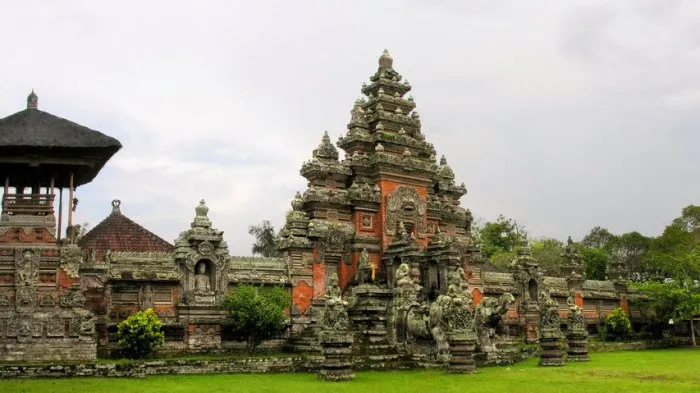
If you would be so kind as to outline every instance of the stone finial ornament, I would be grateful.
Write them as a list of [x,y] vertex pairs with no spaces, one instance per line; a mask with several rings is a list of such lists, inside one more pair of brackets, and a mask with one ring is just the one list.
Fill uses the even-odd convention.
[[325,159],[338,160],[339,156],[338,150],[336,148],[332,143],[328,134],[328,131],[324,131],[324,136],[323,134],[322,140],[318,147],[314,150],[312,154],[313,158],[321,158]]
[[27,109],[38,109],[38,97],[35,93],[33,89],[32,89],[31,93],[28,95],[27,100]]
[[196,215],[191,225],[192,228],[211,228],[211,222],[207,216],[209,209],[206,205],[205,200],[201,199],[197,207],[195,207],[195,211]]
[[118,199],[114,199],[111,203],[112,209],[112,213],[121,213],[120,209],[121,201]]
[[389,53],[387,49],[385,49],[380,57],[378,62],[379,64],[379,68],[382,69],[392,69],[393,67],[393,60]]

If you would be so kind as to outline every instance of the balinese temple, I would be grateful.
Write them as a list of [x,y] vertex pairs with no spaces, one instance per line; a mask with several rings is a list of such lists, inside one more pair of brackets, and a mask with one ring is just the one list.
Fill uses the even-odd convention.
[[361,88],[363,96],[354,103],[346,133],[337,144],[346,153],[343,160],[326,132],[309,160],[303,163],[300,174],[308,180],[308,188],[295,196],[282,234],[281,247],[290,257],[292,264],[294,314],[299,325],[308,324],[307,311],[314,301],[322,299],[329,274],[337,274],[342,288],[346,288],[356,279],[362,253],[366,253],[373,280],[391,289],[395,270],[402,262],[410,265],[412,278],[421,284],[424,298],[432,300],[446,291],[448,269],[453,270],[467,263],[472,214],[460,205],[460,199],[467,191],[464,185],[455,183],[455,175],[443,155],[438,161],[436,150],[422,132],[420,118],[413,97],[409,94],[413,86],[395,70],[391,56],[386,51],[379,59],[378,69]]
[[[166,341],[160,353],[224,352],[245,347],[229,325],[221,300],[239,284],[284,286],[291,294],[288,330],[264,344],[306,351],[319,350],[318,319],[327,292],[346,297],[354,336],[353,351],[369,362],[399,360],[403,352],[434,354],[441,341],[426,324],[427,312],[439,297],[458,285],[470,294],[474,306],[485,304],[499,313],[488,330],[517,341],[525,333],[530,341],[538,340],[539,300],[544,293],[559,303],[561,317],[568,315],[567,299],[575,299],[590,328],[619,305],[637,322],[642,318],[634,304],[634,291],[626,288],[624,268],[612,271],[613,281],[586,280],[581,274],[580,259],[569,244],[562,257],[565,263],[560,276],[545,277],[525,244],[508,271],[485,270],[477,247],[471,243],[472,214],[459,203],[468,190],[425,136],[409,82],[398,73],[388,52],[380,56],[377,70],[361,88],[363,97],[354,102],[346,132],[334,145],[326,132],[301,169],[308,188],[295,194],[277,243],[282,257],[268,258],[230,256],[225,236],[208,217],[209,208],[202,199],[176,239],[169,243],[127,216],[128,205],[116,199],[105,203],[105,218],[86,233],[74,224],[74,213],[79,210],[76,189],[91,182],[122,145],[116,139],[38,109],[38,97],[32,91],[25,109],[0,120],[0,177],[4,182],[0,228],[0,362],[30,360],[88,360],[117,351],[117,324],[139,310],[153,309],[162,321]],[[417,307],[412,314],[400,307],[408,292]]]
[[[92,359],[96,355],[94,315],[83,308],[85,300],[79,281],[82,252],[75,243],[79,229],[73,225],[72,218],[78,203],[75,193],[76,188],[91,182],[110,158],[122,147],[119,141],[99,132],[40,110],[37,95],[33,92],[28,96],[26,109],[4,118],[0,119],[0,177],[4,182],[0,228],[0,360],[68,359]],[[68,236],[62,240],[61,233],[65,227]]]

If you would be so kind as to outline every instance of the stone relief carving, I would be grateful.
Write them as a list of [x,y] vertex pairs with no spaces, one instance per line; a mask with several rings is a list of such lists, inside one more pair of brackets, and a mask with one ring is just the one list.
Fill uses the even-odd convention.
[[55,302],[54,298],[52,294],[44,294],[41,298],[40,302],[40,306],[43,307],[53,307],[55,306]]
[[81,289],[79,285],[74,285],[67,291],[66,291],[59,296],[59,303],[60,307],[65,308],[76,308],[83,307],[85,301],[85,297],[82,293]]
[[351,263],[352,240],[354,239],[354,229],[345,224],[337,223],[319,223],[314,221],[310,225],[310,231],[313,230],[322,238],[318,245],[318,258],[317,262],[321,263],[338,262],[342,258],[347,265]]
[[65,325],[64,321],[62,317],[58,312],[49,318],[47,322],[47,337],[63,337],[65,334]]
[[9,307],[10,305],[10,300],[9,293],[0,293],[0,307]]
[[16,252],[15,263],[16,306],[24,308],[35,306],[36,288],[38,277],[37,261],[38,254],[31,250],[27,249],[20,252]]
[[404,186],[400,186],[391,194],[387,196],[386,207],[386,231],[388,235],[395,236],[397,232],[397,225],[401,222],[413,224],[416,236],[421,238],[425,237],[425,226],[424,219],[427,207],[427,202],[421,199],[416,189]]
[[73,244],[61,248],[60,255],[60,267],[67,273],[69,277],[74,278],[78,278],[79,276],[78,272],[83,259],[82,250],[77,246]]

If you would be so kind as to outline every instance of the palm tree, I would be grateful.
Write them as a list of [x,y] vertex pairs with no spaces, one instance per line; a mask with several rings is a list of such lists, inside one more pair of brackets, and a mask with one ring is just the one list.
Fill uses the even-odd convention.
[[268,220],[263,220],[259,225],[250,225],[248,231],[255,239],[252,248],[252,253],[261,255],[264,257],[275,257],[280,255],[276,247],[275,240],[276,234],[275,229]]

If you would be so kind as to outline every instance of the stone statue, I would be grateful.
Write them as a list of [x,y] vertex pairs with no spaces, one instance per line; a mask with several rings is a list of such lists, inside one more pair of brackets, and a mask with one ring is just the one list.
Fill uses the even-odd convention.
[[197,267],[197,273],[195,276],[195,291],[199,293],[207,293],[211,292],[210,278],[206,271],[207,267],[205,262],[200,262]]
[[450,296],[441,295],[430,305],[429,312],[430,331],[433,338],[437,343],[438,352],[443,353],[447,352],[449,347],[447,341],[447,333],[449,329],[447,315],[451,300]]
[[348,302],[342,299],[341,291],[339,286],[337,274],[333,272],[330,277],[325,297],[325,308],[322,323],[325,330],[332,330],[336,331],[349,329],[349,319],[347,311]]
[[509,308],[515,301],[514,296],[509,293],[505,293],[497,299],[489,297],[485,297],[476,308],[476,327],[480,349],[489,356],[493,356],[497,351],[494,341],[497,336],[496,329],[503,317],[507,312]]
[[572,295],[567,298],[567,304],[569,309],[567,321],[567,331],[585,331],[585,322],[582,309],[576,303],[574,294],[570,294]]
[[551,297],[547,288],[541,290],[539,298],[540,316],[540,329],[560,329],[560,324],[558,304]]
[[374,281],[374,275],[372,269],[370,258],[366,248],[361,251],[358,267],[357,277],[358,275],[358,281],[360,285],[364,284],[368,284]]
[[139,300],[141,311],[149,308],[154,308],[153,295],[153,291],[151,285],[145,284],[140,288],[139,295]]
[[342,299],[337,275],[334,271],[329,278],[325,299],[325,305],[322,316],[319,320],[321,324],[320,343],[324,359],[319,371],[318,376],[323,379],[339,381],[352,379],[354,375],[352,369],[351,352],[354,339],[350,327],[350,320],[347,312],[348,302]]

